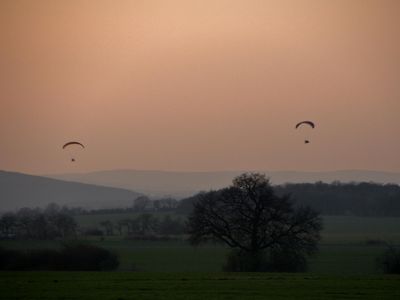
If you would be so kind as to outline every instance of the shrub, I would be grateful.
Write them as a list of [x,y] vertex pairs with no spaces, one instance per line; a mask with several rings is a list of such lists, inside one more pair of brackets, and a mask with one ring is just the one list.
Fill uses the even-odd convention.
[[16,270],[21,269],[24,263],[23,254],[19,251],[15,250],[7,249],[0,247],[0,270]]
[[37,249],[33,250],[27,251],[23,254],[23,261],[19,264],[20,270],[62,270],[62,255],[59,251],[52,249]]
[[392,245],[389,245],[381,257],[378,258],[378,263],[385,273],[392,274],[400,274],[400,249],[397,248]]
[[274,248],[270,250],[254,254],[249,254],[251,253],[236,250],[231,252],[228,256],[227,261],[223,268],[224,271],[237,272],[304,272],[307,268],[307,261],[305,255],[299,252],[293,251],[295,250]]
[[25,251],[11,250],[0,248],[0,270],[64,270],[87,271],[92,271],[113,270],[117,268],[119,264],[117,255],[110,251],[96,246],[84,244],[65,244],[61,250],[46,249]]
[[98,247],[93,245],[85,244],[77,244],[65,244],[61,252],[63,259],[63,269],[68,270],[100,271],[101,270],[112,270],[117,268],[119,264],[118,258],[116,254],[106,249]]
[[60,253],[54,250],[40,250],[22,251],[0,248],[0,270],[55,270],[57,264],[60,260]]

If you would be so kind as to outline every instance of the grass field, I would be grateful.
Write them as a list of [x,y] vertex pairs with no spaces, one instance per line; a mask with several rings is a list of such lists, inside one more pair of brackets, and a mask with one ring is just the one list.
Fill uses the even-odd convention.
[[[366,240],[387,240],[398,244],[400,240],[400,218],[369,218],[347,217],[325,217],[323,235],[319,253],[310,259],[310,265],[309,272],[313,274],[354,275],[372,275],[381,273],[376,264],[376,259],[385,249],[385,245],[367,245]],[[120,271],[161,272],[220,272],[228,250],[223,246],[210,244],[199,247],[192,247],[184,241],[132,241],[124,240],[119,237],[106,237],[103,241],[99,237],[90,239],[90,242],[103,247],[114,250],[120,257]],[[0,245],[10,248],[26,249],[31,248],[46,248],[59,247],[60,242],[56,241],[1,241]],[[83,220],[88,224],[89,220]]]
[[0,284],[1,298],[10,300],[17,299],[21,300],[52,299],[120,300],[137,299],[277,299],[371,299],[400,299],[400,276],[393,276],[346,277],[340,276],[312,276],[304,274],[260,274],[244,273],[240,274],[224,273],[171,273],[95,272],[72,272],[68,273],[60,272],[0,272]]

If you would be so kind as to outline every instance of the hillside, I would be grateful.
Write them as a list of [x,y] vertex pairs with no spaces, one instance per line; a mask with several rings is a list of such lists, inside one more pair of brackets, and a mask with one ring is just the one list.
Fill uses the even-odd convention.
[[28,175],[19,173],[0,171],[0,211],[4,211],[24,207],[42,207],[52,202],[62,205],[67,205],[73,207],[96,208],[104,208],[127,207],[132,205],[133,201],[139,194],[133,191],[115,188],[72,182],[68,182],[44,177]]
[[[104,171],[76,174],[71,174],[49,175],[51,177],[63,180],[69,180],[73,181],[128,189],[158,197],[163,196],[171,196],[181,198],[190,196],[199,191],[222,188],[229,185],[234,177],[243,172],[241,171],[199,172],[180,172],[158,171],[124,170],[111,170],[109,171]],[[311,183],[319,181],[330,183],[334,181],[351,182],[400,183],[400,174],[396,173],[373,171],[343,170],[345,171],[319,172],[274,171],[260,171],[265,173],[270,177],[273,184],[294,183]]]

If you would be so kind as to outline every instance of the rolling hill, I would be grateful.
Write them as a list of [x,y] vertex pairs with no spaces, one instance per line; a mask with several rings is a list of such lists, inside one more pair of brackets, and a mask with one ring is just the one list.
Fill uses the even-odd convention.
[[43,207],[52,202],[61,205],[66,205],[71,207],[96,208],[106,208],[127,207],[132,206],[134,200],[139,194],[130,190],[72,182],[67,182],[49,178],[12,172],[0,171],[0,211],[4,211],[16,209],[23,207]]

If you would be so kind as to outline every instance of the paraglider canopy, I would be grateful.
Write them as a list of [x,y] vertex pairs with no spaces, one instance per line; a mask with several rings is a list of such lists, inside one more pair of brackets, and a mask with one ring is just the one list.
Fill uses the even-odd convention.
[[304,125],[308,125],[312,127],[313,128],[315,128],[315,123],[311,121],[301,121],[303,122],[298,122],[300,123],[296,124],[295,128],[297,129],[301,126]]
[[64,144],[62,148],[64,149],[69,146],[72,145],[78,145],[82,147],[82,148],[86,148],[85,147],[82,143],[74,141],[70,141],[72,142],[67,142],[69,143]]

